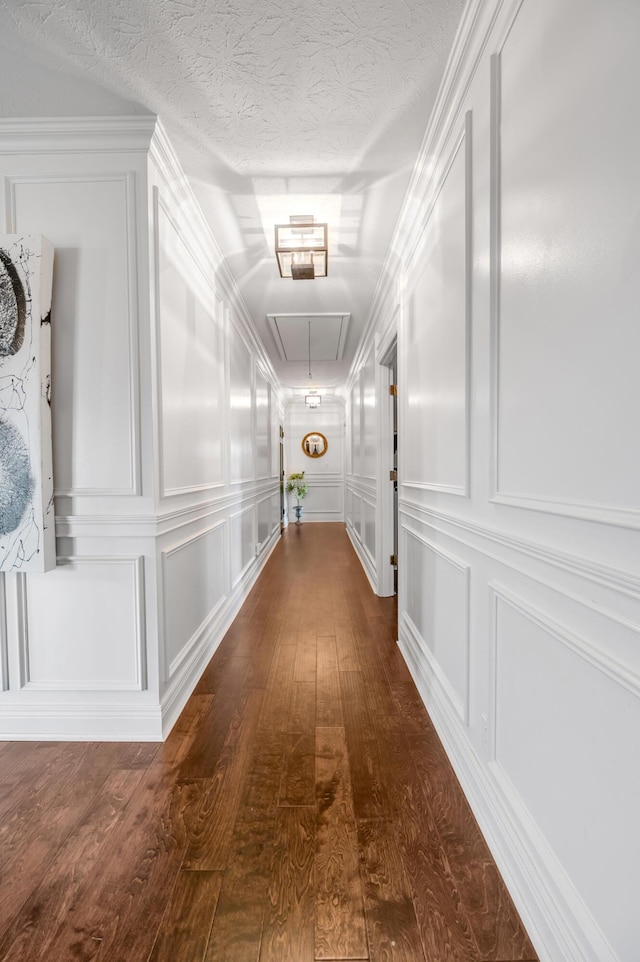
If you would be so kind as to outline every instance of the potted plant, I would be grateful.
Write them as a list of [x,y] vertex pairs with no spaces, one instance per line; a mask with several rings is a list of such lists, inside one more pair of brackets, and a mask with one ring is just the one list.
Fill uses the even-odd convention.
[[298,503],[295,505],[296,523],[300,523],[303,507],[301,503],[308,491],[308,485],[304,478],[305,471],[300,472],[294,472],[288,475],[286,486],[286,491],[290,493],[293,492]]

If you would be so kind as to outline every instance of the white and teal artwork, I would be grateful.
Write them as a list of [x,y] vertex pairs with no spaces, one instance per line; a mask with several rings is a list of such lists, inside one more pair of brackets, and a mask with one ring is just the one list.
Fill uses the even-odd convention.
[[51,422],[51,310],[53,246],[41,235],[0,235],[0,572],[42,572],[56,566],[53,497]]

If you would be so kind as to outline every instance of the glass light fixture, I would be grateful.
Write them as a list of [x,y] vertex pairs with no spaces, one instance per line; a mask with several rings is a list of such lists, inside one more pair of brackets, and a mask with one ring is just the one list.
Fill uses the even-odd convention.
[[317,408],[321,405],[322,400],[321,396],[315,393],[311,393],[313,394],[305,395],[305,404],[312,409]]
[[312,215],[296,215],[290,217],[290,224],[275,224],[275,251],[281,278],[312,279],[328,276],[328,251],[327,224],[316,224]]

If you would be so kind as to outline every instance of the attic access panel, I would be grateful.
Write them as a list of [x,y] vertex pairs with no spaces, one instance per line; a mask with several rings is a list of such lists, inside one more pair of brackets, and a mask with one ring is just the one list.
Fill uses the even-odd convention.
[[299,362],[309,360],[309,323],[311,323],[311,361],[331,361],[342,360],[345,346],[350,317],[350,313],[325,313],[323,314],[268,314],[267,319],[277,347],[281,360]]

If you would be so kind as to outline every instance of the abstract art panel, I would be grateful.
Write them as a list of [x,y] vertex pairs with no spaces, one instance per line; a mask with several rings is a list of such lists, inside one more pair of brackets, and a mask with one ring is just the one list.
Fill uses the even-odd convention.
[[53,247],[44,237],[30,235],[0,235],[0,570],[17,572],[44,571],[56,565],[53,496],[50,391],[51,307]]

